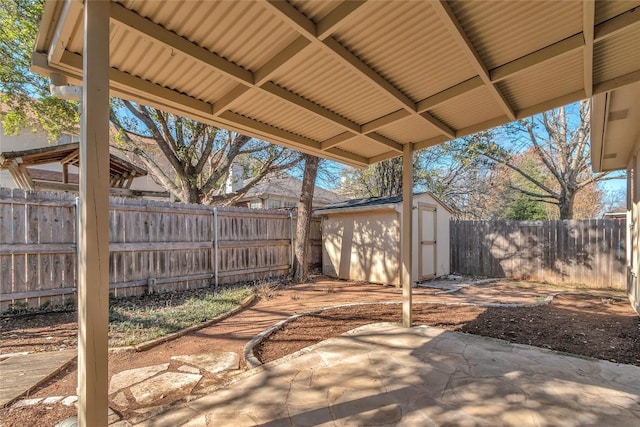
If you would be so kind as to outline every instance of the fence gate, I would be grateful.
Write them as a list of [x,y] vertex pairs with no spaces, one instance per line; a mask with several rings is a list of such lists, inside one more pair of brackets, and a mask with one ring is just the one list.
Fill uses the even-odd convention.
[[419,261],[419,281],[430,279],[436,276],[437,253],[436,249],[437,239],[437,222],[436,207],[431,205],[419,204],[418,209]]

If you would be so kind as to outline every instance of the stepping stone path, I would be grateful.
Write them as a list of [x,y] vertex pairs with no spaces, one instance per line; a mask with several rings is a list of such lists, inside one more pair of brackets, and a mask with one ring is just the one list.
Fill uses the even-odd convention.
[[222,373],[226,371],[239,369],[239,357],[237,353],[231,352],[215,352],[206,354],[174,356],[170,360],[185,363],[177,368],[170,363],[166,363],[123,371],[112,376],[109,387],[110,402],[124,410],[135,407],[152,405],[169,395],[189,395],[206,375]]

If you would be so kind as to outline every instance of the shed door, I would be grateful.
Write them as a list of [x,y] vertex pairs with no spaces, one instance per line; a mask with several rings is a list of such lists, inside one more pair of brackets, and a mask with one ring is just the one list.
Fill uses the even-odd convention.
[[419,204],[418,209],[418,216],[419,250],[419,281],[434,278],[436,275],[436,237],[437,223],[436,207],[434,206]]

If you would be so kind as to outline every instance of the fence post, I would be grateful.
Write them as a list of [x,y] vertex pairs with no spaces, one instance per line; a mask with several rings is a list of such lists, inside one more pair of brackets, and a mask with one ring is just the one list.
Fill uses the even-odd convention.
[[217,291],[219,281],[218,262],[219,255],[218,234],[218,212],[217,207],[213,207],[213,229],[214,251],[213,259],[214,271],[214,289]]
[[293,275],[294,259],[294,239],[293,218],[293,212],[291,211],[289,212],[290,226],[290,274]]
[[78,195],[75,199],[75,227],[74,234],[75,256],[75,275],[74,286],[76,290],[76,306],[77,304],[78,281],[79,269],[79,254],[78,235],[80,224],[80,217],[79,213],[80,209],[80,199]]

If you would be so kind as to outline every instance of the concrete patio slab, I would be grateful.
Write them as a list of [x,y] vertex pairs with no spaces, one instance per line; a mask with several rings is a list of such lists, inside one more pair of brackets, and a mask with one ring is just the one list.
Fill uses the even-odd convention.
[[403,328],[389,323],[362,327],[241,375],[227,387],[147,420],[140,425],[149,426],[197,425],[201,426],[248,425],[278,426],[301,425],[389,425],[524,426],[557,425],[569,426],[596,425],[640,426],[640,367],[575,357],[529,346],[515,345],[502,341],[428,327]]
[[77,349],[59,351],[24,354],[19,354],[0,361],[0,408],[14,401],[37,386],[58,373],[77,357]]

